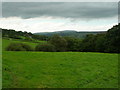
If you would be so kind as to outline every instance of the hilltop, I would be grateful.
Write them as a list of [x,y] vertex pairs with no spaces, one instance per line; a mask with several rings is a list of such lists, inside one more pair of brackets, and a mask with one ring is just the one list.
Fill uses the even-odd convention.
[[105,33],[107,31],[79,31],[79,32],[75,30],[62,30],[62,31],[48,32],[43,32],[33,33],[36,35],[40,35],[51,36],[55,34],[57,34],[61,36],[67,36],[79,38],[86,38],[84,37],[88,34],[92,34],[97,35],[95,34]]

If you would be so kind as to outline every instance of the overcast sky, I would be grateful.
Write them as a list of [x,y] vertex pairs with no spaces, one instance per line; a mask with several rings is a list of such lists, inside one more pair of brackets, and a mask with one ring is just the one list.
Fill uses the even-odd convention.
[[26,31],[34,33],[37,32],[48,32],[66,30],[87,31],[105,31],[111,28],[112,26],[117,24],[118,22],[118,3],[116,2],[99,2],[101,3],[95,2],[3,2],[2,7],[2,18],[0,18],[0,20],[2,23],[0,24],[0,28],[13,29],[17,30],[18,31]]

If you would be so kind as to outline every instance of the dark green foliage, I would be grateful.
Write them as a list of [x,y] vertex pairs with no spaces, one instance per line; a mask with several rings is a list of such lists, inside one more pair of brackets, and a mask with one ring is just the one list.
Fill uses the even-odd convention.
[[116,53],[120,53],[120,32],[119,27],[120,29],[120,24],[118,25],[112,27],[114,28],[109,29],[106,33],[94,35],[87,35],[85,39],[84,38],[80,46],[80,51],[89,52],[97,52],[95,51],[99,52],[103,52]]
[[109,29],[106,35],[106,52],[120,52],[120,24],[118,25],[112,27],[114,28]]
[[9,44],[7,48],[6,46],[6,50],[9,51],[32,51],[33,50],[32,47],[26,44],[22,43],[11,43],[10,46]]
[[36,46],[35,50],[38,51],[53,52],[57,51],[55,50],[55,46],[51,44],[47,43],[43,44],[40,44]]
[[105,48],[106,50],[105,43],[105,37],[106,39],[105,35],[107,34],[98,34],[94,37],[95,39],[95,51],[100,52],[104,52]]
[[82,47],[80,51],[85,51],[83,52],[89,51],[90,52],[95,51],[95,40],[94,35],[90,34],[91,35],[87,35],[86,37],[82,42],[81,47]]
[[81,39],[76,38],[72,37],[64,37],[67,42],[67,51],[79,51],[79,48],[81,43]]
[[32,35],[32,38],[34,38],[38,40],[48,41],[49,39],[49,37],[44,35]]
[[19,39],[23,39],[21,37],[16,35],[11,35],[13,36],[9,36],[9,38]]
[[81,43],[79,48],[81,48],[78,50],[82,51],[87,52],[97,52],[95,51],[100,52],[104,52],[105,48],[105,34],[99,34],[95,35],[89,34],[91,35],[87,35],[85,39],[83,39]]
[[67,43],[67,42],[63,37],[56,34],[52,36],[50,40],[51,41],[49,42],[55,46],[57,51],[59,52],[60,51],[66,51]]

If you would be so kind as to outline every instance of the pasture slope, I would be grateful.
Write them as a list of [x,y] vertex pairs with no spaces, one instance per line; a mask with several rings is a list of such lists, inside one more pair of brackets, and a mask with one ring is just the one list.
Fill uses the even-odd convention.
[[[3,49],[3,60],[2,58],[3,66],[3,88],[117,88],[118,86],[118,54],[100,53],[93,53],[87,52],[89,53],[81,52],[26,52],[22,51],[18,52],[10,51],[4,51]],[[5,41],[3,41],[3,46],[5,43]]]
[[[2,39],[2,50],[5,51],[5,48],[11,43],[24,43],[29,45],[34,48],[35,48],[35,47],[38,43],[33,42],[29,41],[26,41],[14,39]],[[45,43],[47,41],[39,41],[39,43]]]

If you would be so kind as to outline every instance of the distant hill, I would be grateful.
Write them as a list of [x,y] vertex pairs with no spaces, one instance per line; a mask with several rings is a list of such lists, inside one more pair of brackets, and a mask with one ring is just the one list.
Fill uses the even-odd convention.
[[83,38],[88,34],[94,34],[105,33],[105,31],[93,31],[95,32],[91,31],[92,32],[88,31],[83,31],[79,32],[74,30],[63,30],[63,31],[49,32],[45,32],[33,33],[36,35],[41,35],[52,36],[53,34],[57,34],[63,36],[69,36],[79,38]]

